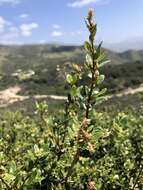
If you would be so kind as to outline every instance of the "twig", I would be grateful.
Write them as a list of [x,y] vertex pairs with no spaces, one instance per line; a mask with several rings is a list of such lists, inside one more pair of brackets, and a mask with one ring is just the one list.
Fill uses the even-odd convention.
[[135,188],[138,182],[140,176],[143,170],[143,164],[140,168],[138,175],[136,179],[132,190],[135,190]]

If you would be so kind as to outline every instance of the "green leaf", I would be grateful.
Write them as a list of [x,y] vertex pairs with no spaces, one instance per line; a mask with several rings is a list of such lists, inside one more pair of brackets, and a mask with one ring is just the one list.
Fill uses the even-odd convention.
[[81,72],[81,70],[80,66],[76,64],[72,64],[73,69],[77,72]]
[[94,60],[95,58],[96,60],[100,57],[101,53],[101,50],[102,42],[101,42],[96,49],[94,56]]
[[71,94],[71,96],[75,96],[79,95],[79,91],[78,86],[77,88],[74,84],[74,87],[73,85],[70,92]]
[[27,179],[26,183],[30,185],[32,182],[33,184],[34,179],[35,180],[37,173],[36,169],[34,169],[31,174],[31,176]]
[[103,88],[98,94],[98,96],[100,96],[106,93],[107,92],[107,88]]
[[104,132],[103,129],[99,128],[97,128],[94,132],[94,137],[96,140],[96,141],[103,136]]
[[89,73],[88,76],[90,78],[92,78],[92,73]]
[[86,62],[88,65],[92,65],[93,63],[91,56],[88,54],[86,56]]
[[35,153],[39,152],[39,148],[37,144],[35,144],[34,147],[34,151]]
[[20,173],[16,176],[16,178],[14,184],[18,186],[19,186],[22,181],[22,177]]
[[84,45],[85,50],[90,52],[91,51],[91,47],[89,42],[87,40],[86,42],[85,40]]
[[99,57],[97,59],[98,64],[99,63],[105,60],[105,56],[106,57],[104,53],[100,53]]
[[16,165],[14,161],[12,161],[10,165],[10,170],[8,171],[12,174],[14,174],[14,173],[16,170]]
[[68,74],[67,73],[66,79],[69,84],[72,84],[73,80],[73,79],[72,75]]
[[101,42],[96,49],[95,58],[98,59],[101,53],[101,47],[103,42]]
[[93,91],[93,93],[92,97],[95,98],[105,94],[107,90],[107,88],[103,88],[100,92],[98,89]]
[[98,97],[97,96],[95,105],[101,104],[102,102],[107,100],[107,96],[100,96],[102,97]]
[[4,180],[8,183],[10,183],[15,180],[16,176],[13,175],[9,173],[5,173]]
[[110,60],[107,60],[99,64],[99,68],[102,67],[108,63],[110,63]]
[[97,31],[97,24],[94,24],[92,27],[92,31],[89,27],[90,34],[89,39],[91,43],[94,43],[94,39]]
[[104,75],[99,75],[97,79],[97,83],[98,85],[102,83],[104,81],[105,77]]
[[96,97],[98,95],[99,91],[100,90],[96,89],[93,91],[93,96]]
[[78,75],[74,74],[76,75],[72,75],[68,74],[66,78],[67,78],[67,82],[70,84],[72,84],[72,85],[76,83],[78,78]]

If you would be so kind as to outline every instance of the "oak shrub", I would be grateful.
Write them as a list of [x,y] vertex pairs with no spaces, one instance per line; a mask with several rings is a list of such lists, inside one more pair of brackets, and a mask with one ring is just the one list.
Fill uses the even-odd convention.
[[[102,43],[95,47],[94,43],[97,29],[97,25],[93,21],[93,11],[90,10],[86,19],[86,24],[90,34],[89,41],[84,42],[84,46],[86,53],[86,60],[82,67],[73,63],[71,73],[67,74],[66,79],[68,86],[68,92],[67,99],[64,110],[60,110],[58,114],[49,115],[48,110],[48,105],[43,102],[36,105],[36,117],[32,118],[23,116],[20,112],[13,113],[9,112],[1,119],[0,126],[0,189],[5,190],[65,190],[118,190],[141,190],[143,186],[143,115],[131,112],[127,114],[123,112],[118,114],[113,118],[107,113],[96,112],[96,106],[103,102],[106,98],[105,94],[107,89],[100,86],[104,80],[104,75],[100,73],[100,68],[107,62],[101,48]],[[89,78],[82,86],[81,82],[84,78]]]

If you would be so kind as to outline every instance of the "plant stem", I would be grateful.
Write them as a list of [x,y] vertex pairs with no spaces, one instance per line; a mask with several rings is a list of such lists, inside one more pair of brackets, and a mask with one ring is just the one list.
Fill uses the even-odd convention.
[[79,153],[79,151],[78,148],[74,157],[70,167],[69,168],[67,172],[67,174],[64,181],[65,185],[67,182],[69,177],[72,173],[73,169],[75,165],[78,161],[79,159],[78,151]]
[[94,57],[94,46],[92,42],[92,69],[91,67],[92,77],[91,82],[90,91],[88,95],[87,105],[86,110],[86,117],[88,120],[89,114],[90,103],[91,99],[92,93],[94,89],[95,74],[96,62],[95,64]]
[[135,190],[137,184],[140,176],[143,170],[143,164],[140,168],[138,175],[136,179],[132,190]]
[[89,111],[91,98],[94,87],[94,75],[92,72],[92,81],[89,94],[88,97],[86,111],[86,117],[88,120],[89,116]]

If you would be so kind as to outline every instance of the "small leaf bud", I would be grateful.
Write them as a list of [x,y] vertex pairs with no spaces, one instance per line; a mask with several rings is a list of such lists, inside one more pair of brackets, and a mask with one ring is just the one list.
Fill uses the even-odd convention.
[[96,70],[95,73],[96,76],[99,76],[100,74],[98,70]]
[[93,17],[94,13],[93,9],[89,9],[88,14],[88,18],[90,21]]

